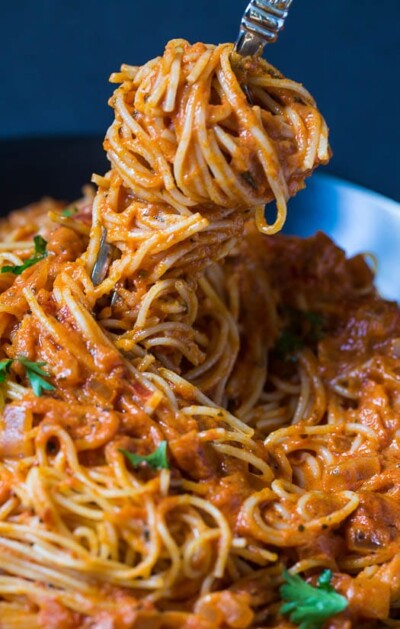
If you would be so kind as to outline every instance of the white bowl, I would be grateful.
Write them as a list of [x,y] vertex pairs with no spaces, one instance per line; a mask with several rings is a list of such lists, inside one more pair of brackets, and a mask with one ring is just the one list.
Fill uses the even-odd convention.
[[308,237],[318,231],[324,231],[350,256],[361,252],[371,252],[378,260],[376,284],[381,295],[388,299],[392,299],[400,302],[400,276],[399,272],[400,262],[400,204],[376,193],[334,177],[318,173],[308,180],[307,187],[289,202],[288,217],[283,233]]

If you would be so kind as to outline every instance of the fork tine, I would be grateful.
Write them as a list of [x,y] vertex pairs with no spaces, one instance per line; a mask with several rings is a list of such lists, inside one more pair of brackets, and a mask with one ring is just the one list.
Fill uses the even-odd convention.
[[274,14],[280,17],[284,18],[288,15],[288,10],[292,1],[293,0],[253,0],[253,5],[265,10],[272,14]]
[[277,33],[282,29],[285,19],[276,16],[261,9],[252,7],[247,15],[243,19],[242,24],[244,24],[247,30],[249,30],[265,37],[269,40],[277,37]]
[[252,0],[247,6],[241,21],[240,30],[235,47],[236,52],[242,55],[247,55],[260,53],[264,45],[276,41],[278,34],[284,25],[292,0]]
[[99,250],[98,256],[93,268],[91,275],[91,280],[95,286],[99,285],[104,279],[106,274],[111,254],[111,246],[106,241],[107,234],[107,230],[103,227]]

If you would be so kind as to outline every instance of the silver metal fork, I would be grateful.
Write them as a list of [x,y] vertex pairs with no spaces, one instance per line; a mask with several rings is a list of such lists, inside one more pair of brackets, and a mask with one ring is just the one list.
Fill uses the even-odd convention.
[[275,42],[279,33],[283,28],[292,0],[251,0],[246,9],[241,20],[240,29],[235,45],[235,51],[242,56],[261,54],[263,49],[266,44]]

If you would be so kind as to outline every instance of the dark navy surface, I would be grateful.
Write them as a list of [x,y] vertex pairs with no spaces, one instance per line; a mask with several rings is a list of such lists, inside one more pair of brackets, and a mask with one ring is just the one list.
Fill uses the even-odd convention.
[[[6,138],[66,134],[74,135],[103,134],[112,117],[106,102],[113,88],[107,82],[109,74],[123,62],[138,64],[162,52],[165,42],[172,37],[183,37],[193,42],[200,40],[216,43],[235,39],[241,14],[246,3],[241,0],[195,0],[183,2],[175,0],[23,0],[0,1],[0,138]],[[400,197],[399,166],[400,126],[398,122],[399,80],[400,0],[294,0],[285,31],[277,44],[267,48],[266,56],[287,75],[304,83],[315,96],[330,126],[334,156],[328,171],[396,198]]]

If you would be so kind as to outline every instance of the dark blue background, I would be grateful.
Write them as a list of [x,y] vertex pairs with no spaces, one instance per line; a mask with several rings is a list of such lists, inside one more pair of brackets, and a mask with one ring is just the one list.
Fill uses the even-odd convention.
[[[0,138],[63,134],[74,135],[103,134],[111,119],[111,112],[105,103],[113,88],[107,82],[109,74],[123,62],[138,64],[162,52],[165,42],[172,37],[183,37],[193,42],[200,40],[217,43],[234,39],[245,3],[240,0],[198,0],[189,2],[146,0],[0,0],[0,73],[1,77],[0,120]],[[313,93],[330,126],[334,158],[329,168],[331,172],[397,198],[400,187],[398,182],[400,133],[399,100],[399,80],[400,0],[294,0],[285,31],[277,44],[267,48],[265,55],[287,75],[302,82]]]

